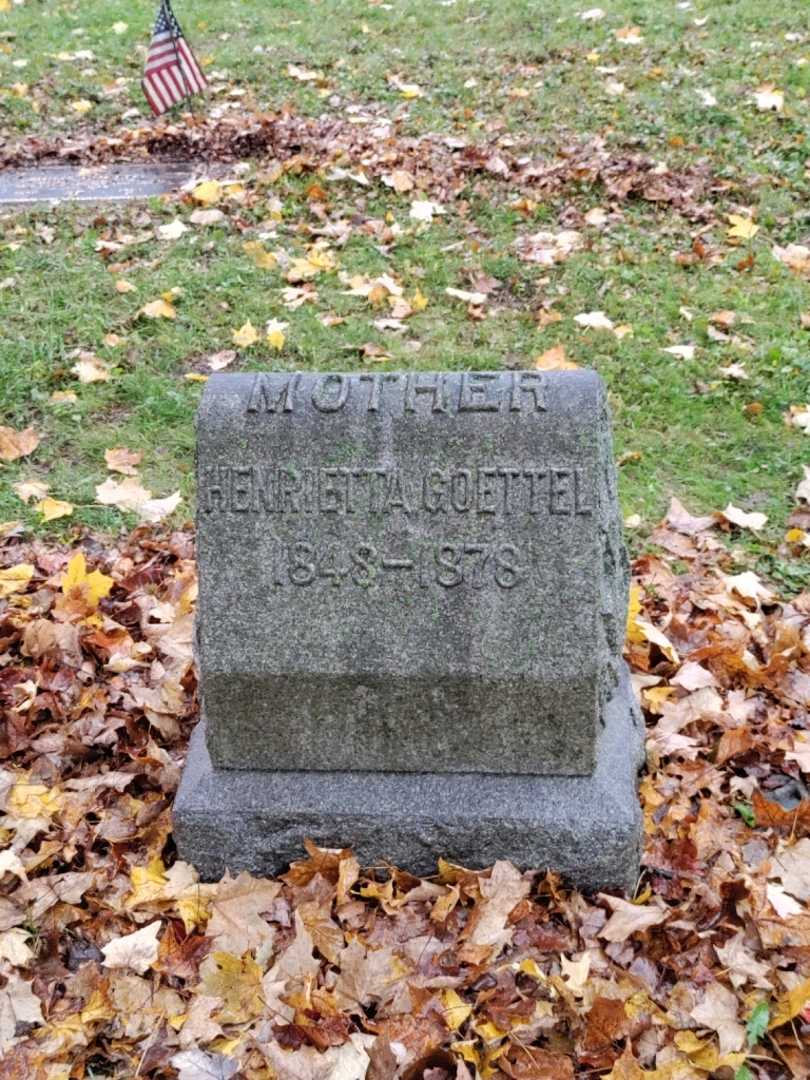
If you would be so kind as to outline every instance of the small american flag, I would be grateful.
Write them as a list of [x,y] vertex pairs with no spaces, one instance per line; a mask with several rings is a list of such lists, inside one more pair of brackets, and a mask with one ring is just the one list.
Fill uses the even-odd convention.
[[148,102],[154,114],[159,115],[186,98],[205,89],[207,82],[193,54],[188,46],[168,0],[161,0],[146,62],[142,87]]

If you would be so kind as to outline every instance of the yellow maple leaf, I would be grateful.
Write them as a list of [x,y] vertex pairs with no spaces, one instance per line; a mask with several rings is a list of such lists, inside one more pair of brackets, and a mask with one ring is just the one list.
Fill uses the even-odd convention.
[[334,254],[320,243],[311,247],[307,254],[307,261],[319,270],[331,270],[335,268],[336,264],[336,260]]
[[99,1021],[105,1021],[113,1018],[114,1011],[110,1002],[100,990],[95,989],[86,1004],[79,1014],[82,1024],[88,1024]]
[[574,370],[580,367],[576,363],[567,359],[564,346],[561,344],[554,346],[535,358],[533,365],[536,370]]
[[796,1017],[810,1002],[810,978],[796,985],[776,1001],[768,1027],[774,1029],[786,1023]]
[[759,227],[750,217],[737,214],[729,214],[728,219],[730,226],[727,231],[729,238],[746,240],[751,239],[758,233]]
[[481,1057],[478,1051],[474,1040],[467,1041],[458,1041],[451,1044],[450,1048],[452,1052],[477,1068],[481,1065]]
[[165,867],[161,858],[157,855],[145,866],[132,866],[130,873],[132,891],[126,899],[124,904],[128,908],[133,908],[144,903],[152,902],[161,896],[168,882],[165,873]]
[[174,305],[161,297],[161,298],[146,304],[140,310],[140,314],[150,318],[157,318],[176,319],[176,310]]
[[259,337],[258,332],[249,320],[240,328],[233,331],[232,338],[234,344],[241,347],[249,347],[256,343]]
[[424,92],[418,84],[412,83],[406,83],[399,86],[401,96],[406,100],[412,100],[423,96]]
[[258,269],[273,269],[278,265],[278,261],[275,255],[265,249],[261,242],[257,241],[248,241],[243,244],[243,250],[252,260]]
[[465,1002],[454,989],[444,989],[441,995],[444,1011],[444,1022],[451,1031],[455,1031],[465,1022],[472,1012],[472,1006]]
[[6,806],[6,813],[13,817],[29,819],[36,818],[48,818],[52,816],[62,807],[62,794],[58,786],[49,787],[41,783],[31,782],[28,778],[29,774],[25,773],[14,785],[9,794]]
[[222,1004],[216,1013],[217,1020],[223,1023],[242,1023],[259,1016],[264,1008],[261,981],[262,970],[248,952],[241,957],[222,951],[213,953],[203,979],[204,993],[222,999]]
[[428,297],[424,295],[418,287],[417,287],[410,302],[412,308],[414,312],[420,312],[426,309],[429,302]]
[[50,497],[46,497],[37,504],[36,508],[42,515],[44,521],[48,521],[55,520],[62,517],[70,516],[74,510],[74,505],[66,501],[54,499]]
[[203,926],[207,923],[210,913],[210,906],[198,890],[193,895],[185,896],[176,901],[176,908],[183,922],[186,933],[190,933],[196,926]]
[[674,1042],[678,1049],[688,1056],[690,1062],[698,1068],[712,1073],[723,1067],[737,1069],[744,1061],[746,1056],[744,1052],[727,1053],[721,1056],[717,1047],[708,1039],[700,1039],[693,1031],[683,1030],[675,1033]]
[[641,599],[642,593],[641,587],[635,584],[631,584],[629,592],[629,597],[627,618],[626,635],[628,641],[640,644],[646,640],[644,633],[637,624],[637,619],[641,611],[642,607]]
[[21,563],[6,569],[0,570],[0,599],[4,599],[15,593],[24,591],[32,577],[34,573],[34,566],[29,563]]
[[532,958],[526,958],[520,962],[519,969],[522,972],[537,980],[543,979],[544,977],[543,973],[536,961]]
[[80,114],[84,114],[93,109],[93,103],[86,99],[80,99],[72,102],[71,107],[73,111]]
[[276,319],[268,320],[266,327],[266,338],[269,345],[278,351],[284,347],[285,341],[285,330],[288,323]]
[[100,600],[108,595],[112,588],[114,583],[113,579],[97,570],[87,573],[85,557],[82,552],[78,550],[69,562],[61,583],[62,593],[66,597],[79,592],[87,607],[93,610],[97,609]]
[[206,180],[197,185],[193,190],[191,194],[194,201],[203,206],[208,207],[215,205],[220,200],[222,193],[222,186],[218,180]]

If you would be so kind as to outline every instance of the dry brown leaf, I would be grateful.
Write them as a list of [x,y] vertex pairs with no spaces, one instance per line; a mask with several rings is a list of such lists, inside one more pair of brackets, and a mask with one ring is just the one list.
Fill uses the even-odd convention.
[[612,913],[606,924],[599,932],[599,937],[614,943],[625,942],[631,935],[663,923],[667,917],[667,910],[652,904],[634,904],[622,899],[599,893],[599,898],[607,904]]
[[134,451],[124,447],[118,447],[105,450],[105,459],[108,469],[129,476],[135,476],[137,471],[136,467],[141,463],[142,455],[141,451]]
[[13,461],[30,454],[39,446],[40,438],[31,426],[19,432],[11,427],[0,426],[0,460],[7,461]]
[[109,968],[128,968],[140,974],[144,973],[155,963],[158,953],[158,936],[162,925],[159,919],[130,934],[113,939],[101,949],[104,956],[103,965]]

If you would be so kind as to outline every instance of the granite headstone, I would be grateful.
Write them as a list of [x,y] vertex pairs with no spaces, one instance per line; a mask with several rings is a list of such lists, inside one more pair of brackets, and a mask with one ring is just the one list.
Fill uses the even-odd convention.
[[634,780],[640,761],[640,726],[621,656],[628,584],[603,383],[593,372],[525,372],[215,375],[208,381],[198,415],[198,552],[200,583],[197,646],[203,720],[195,734],[174,814],[179,847],[208,877],[230,867],[273,872],[294,857],[306,835],[327,846],[354,846],[363,860],[388,859],[425,873],[438,855],[477,866],[505,857],[526,865],[555,867],[583,886],[631,885],[637,872],[640,828]]

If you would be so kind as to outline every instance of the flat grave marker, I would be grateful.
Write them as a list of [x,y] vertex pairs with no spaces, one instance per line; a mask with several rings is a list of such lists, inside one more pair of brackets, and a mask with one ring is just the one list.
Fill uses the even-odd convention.
[[194,177],[196,170],[194,163],[154,163],[141,165],[51,166],[6,170],[0,173],[0,204],[38,204],[42,203],[124,201],[163,194],[179,189]]

